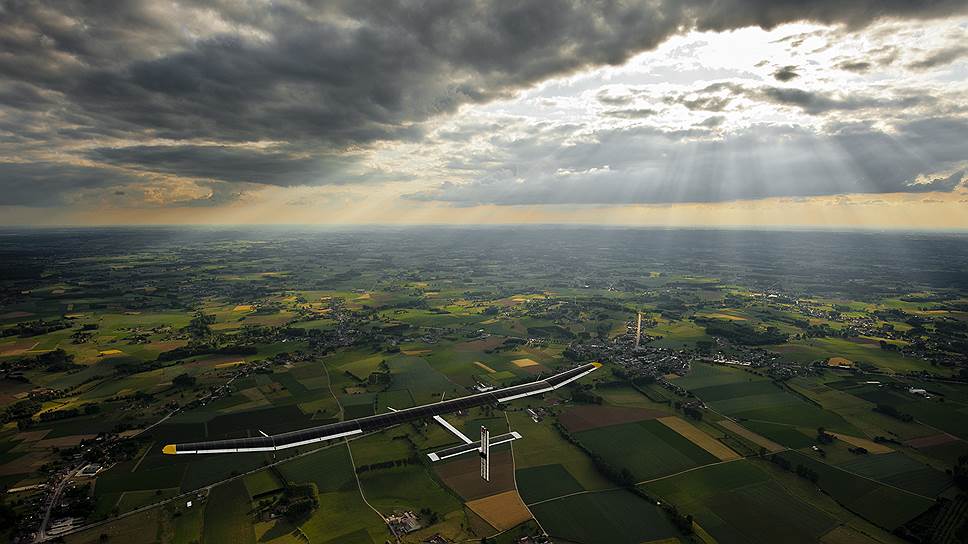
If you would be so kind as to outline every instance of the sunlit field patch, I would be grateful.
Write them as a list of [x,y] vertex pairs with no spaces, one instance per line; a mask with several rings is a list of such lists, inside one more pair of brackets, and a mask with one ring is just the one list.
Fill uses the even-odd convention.
[[474,364],[479,367],[490,373],[496,373],[496,371],[492,368],[485,364],[479,361],[475,361]]
[[466,506],[496,529],[503,531],[511,528],[531,518],[530,513],[515,489],[498,494],[467,502]]

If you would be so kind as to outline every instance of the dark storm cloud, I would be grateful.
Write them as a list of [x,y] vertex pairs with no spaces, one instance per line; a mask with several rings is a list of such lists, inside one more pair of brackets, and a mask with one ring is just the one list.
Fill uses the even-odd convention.
[[91,160],[148,171],[170,173],[188,177],[226,181],[286,186],[340,183],[340,177],[354,161],[351,155],[337,155],[325,157],[316,154],[304,157],[284,152],[221,146],[131,146],[120,148],[97,148],[87,155]]
[[881,18],[900,18],[923,19],[948,16],[966,10],[965,3],[957,0],[928,0],[920,1],[898,0],[862,0],[854,1],[832,0],[714,0],[710,2],[695,0],[694,5],[703,6],[696,19],[697,27],[702,30],[725,30],[754,25],[769,29],[788,22],[806,20],[829,24],[842,23],[854,28],[861,27]]
[[961,45],[957,45],[934,52],[920,60],[909,64],[909,68],[921,70],[933,68],[949,64],[968,54],[968,46]]
[[680,105],[691,111],[710,112],[724,112],[738,99],[743,98],[757,102],[763,102],[797,108],[811,115],[820,115],[831,112],[873,109],[896,110],[935,103],[937,99],[927,94],[911,94],[900,96],[878,96],[856,92],[848,94],[836,95],[822,91],[810,91],[794,87],[754,86],[732,82],[717,82],[698,89],[681,92],[667,92],[660,98],[652,96],[648,89],[631,89],[623,103],[632,104],[636,98],[649,102],[659,100],[663,103],[671,105]]
[[0,197],[0,203],[7,205],[28,206],[54,206],[70,204],[69,195],[85,190],[108,188],[134,182],[137,178],[117,169],[38,161],[29,163],[15,162],[0,162],[0,179],[3,193]]
[[5,82],[0,80],[0,104],[12,107],[21,110],[42,110],[49,107],[55,103],[53,99],[42,92],[40,88],[27,83],[16,81]]
[[865,61],[844,61],[836,65],[839,69],[852,72],[859,73],[864,73],[870,70],[872,66],[871,62]]
[[[863,126],[850,126],[831,136],[819,136],[805,129],[759,126],[715,140],[694,140],[692,134],[670,133],[645,127],[597,132],[595,140],[567,146],[539,134],[486,154],[488,162],[499,158],[501,164],[481,163],[477,180],[467,183],[446,183],[434,190],[407,195],[411,199],[448,202],[458,205],[495,204],[602,204],[716,202],[777,197],[804,197],[847,194],[950,192],[964,184],[964,172],[933,176],[929,173],[963,164],[968,156],[968,122],[939,119],[929,119],[897,126],[891,135]],[[518,183],[518,178],[527,178],[529,183]]]
[[724,111],[733,100],[733,96],[707,96],[689,97],[681,96],[679,97],[667,99],[667,103],[675,103],[680,104],[690,110],[695,111],[706,111],[717,112]]
[[601,104],[608,106],[622,106],[627,104],[631,101],[633,97],[628,95],[613,95],[604,90],[597,93],[596,98]]
[[832,98],[822,93],[812,92],[794,88],[785,88],[767,87],[754,92],[764,100],[783,105],[798,107],[809,113],[820,113],[833,110],[858,109],[864,105],[875,105],[876,101],[852,99],[848,100],[840,100]]
[[[123,64],[113,62],[94,31],[105,25],[100,13],[82,19],[102,23],[84,35],[59,29],[43,47],[38,38],[54,25],[45,20],[53,14],[30,12],[39,51],[32,55],[25,43],[18,43],[24,56],[15,64],[1,67],[9,77],[31,79],[30,56],[42,67],[39,78],[101,122],[140,128],[169,139],[216,138],[222,140],[295,139],[332,147],[419,136],[412,124],[455,109],[462,104],[490,100],[555,75],[568,73],[587,66],[625,62],[633,53],[653,47],[676,30],[685,18],[679,3],[656,4],[653,10],[617,2],[589,3],[558,0],[525,4],[506,2],[455,3],[447,2],[349,2],[327,5],[322,15],[311,18],[309,5],[267,7],[263,18],[251,18],[268,40],[226,33],[188,44],[171,43],[174,50],[161,56],[151,55],[136,46],[134,58]],[[92,66],[88,70],[56,58],[75,51]],[[142,12],[106,20],[132,23],[136,29],[145,26]],[[72,5],[72,12],[85,12],[87,5]],[[108,35],[123,40],[124,33],[114,32]]]
[[637,52],[651,48],[683,27],[734,28],[756,24],[767,26],[803,19],[859,25],[885,16],[928,17],[966,9],[961,1],[761,2],[740,1],[588,2],[561,0],[534,2],[389,2],[356,0],[323,4],[320,8],[302,3],[241,7],[217,3],[213,9],[228,23],[251,26],[267,39],[227,32],[195,41],[184,37],[160,7],[145,3],[60,2],[45,8],[29,2],[6,2],[0,31],[15,54],[0,66],[5,78],[32,82],[64,92],[71,102],[99,115],[102,122],[125,123],[172,138],[214,137],[225,140],[258,140],[276,136],[342,144],[415,135],[406,124],[452,110],[463,103],[489,100],[544,79],[592,65],[621,63]]
[[[546,79],[596,65],[619,64],[675,34],[693,28],[724,30],[752,25],[772,27],[785,22],[807,20],[860,26],[885,17],[925,18],[949,15],[967,9],[963,0],[759,1],[652,0],[643,2],[548,0],[524,3],[499,0],[478,2],[351,0],[327,2],[179,2],[177,6],[159,2],[53,1],[0,0],[0,104],[29,117],[22,134],[10,127],[0,137],[0,143],[46,139],[51,147],[110,138],[133,140],[164,138],[182,143],[174,149],[131,148],[95,151],[91,158],[140,170],[221,180],[287,185],[320,182],[334,155],[382,140],[421,139],[423,122],[464,105],[501,98]],[[280,156],[250,147],[228,150],[210,143],[281,141],[301,152]],[[17,183],[4,175],[0,183]],[[248,174],[239,164],[254,167]],[[2,150],[7,157],[19,150]]]
[[608,110],[604,112],[605,116],[627,119],[640,119],[654,116],[658,113],[656,110],[647,108],[636,108],[632,109]]
[[796,71],[797,66],[785,66],[777,69],[773,74],[774,78],[782,82],[786,82],[794,79],[800,76]]

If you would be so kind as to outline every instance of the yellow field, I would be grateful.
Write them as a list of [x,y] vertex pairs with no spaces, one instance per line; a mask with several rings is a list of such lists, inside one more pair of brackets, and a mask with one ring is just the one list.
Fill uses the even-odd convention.
[[786,448],[752,431],[743,427],[734,421],[728,420],[722,420],[717,423],[721,426],[753,443],[766,449],[771,452],[777,452],[782,451]]
[[233,361],[220,363],[215,365],[215,368],[226,368],[236,366],[242,364],[246,363],[245,362],[244,360],[239,360],[237,361]]
[[535,366],[539,364],[539,363],[529,358],[520,359],[514,360],[511,362],[520,368]]
[[474,364],[479,367],[490,373],[495,373],[496,371],[487,365],[481,362],[475,360]]
[[676,416],[658,417],[659,421],[682,436],[721,460],[731,460],[741,458],[738,454],[714,438],[685,421]]
[[123,354],[124,353],[120,350],[116,349],[111,349],[107,350],[104,350],[99,352],[99,356],[110,356]]
[[848,368],[853,368],[853,362],[845,358],[841,357],[833,357],[827,360],[827,364],[829,367]]
[[856,447],[862,447],[868,450],[869,453],[874,454],[881,454],[890,453],[894,451],[893,449],[885,445],[863,438],[846,435],[838,433],[830,433],[837,437],[839,440]]
[[401,350],[401,354],[402,353],[409,356],[422,356],[431,354],[433,350],[425,349],[420,350]]
[[530,519],[531,515],[515,489],[487,497],[467,502],[466,505],[469,509],[495,528],[502,531],[512,528]]
[[744,317],[723,313],[707,313],[709,314],[702,314],[707,317],[717,319],[721,319],[733,321],[744,321],[748,320]]
[[253,305],[238,305],[234,307],[233,311],[238,312],[245,312],[252,311],[253,309]]

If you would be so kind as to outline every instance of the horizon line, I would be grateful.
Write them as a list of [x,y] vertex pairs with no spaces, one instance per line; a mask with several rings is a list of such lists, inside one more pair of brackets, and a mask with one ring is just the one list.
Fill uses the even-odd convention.
[[348,229],[364,230],[370,228],[390,229],[435,228],[445,229],[452,228],[490,229],[505,228],[541,228],[546,227],[584,229],[673,230],[742,231],[853,232],[925,233],[946,234],[968,234],[968,227],[942,228],[922,227],[860,226],[776,225],[683,225],[584,223],[553,222],[543,223],[509,223],[210,223],[118,223],[96,224],[0,224],[0,230],[46,230],[119,229],[150,229],[154,228],[185,229],[261,228],[274,229],[298,228],[307,230]]

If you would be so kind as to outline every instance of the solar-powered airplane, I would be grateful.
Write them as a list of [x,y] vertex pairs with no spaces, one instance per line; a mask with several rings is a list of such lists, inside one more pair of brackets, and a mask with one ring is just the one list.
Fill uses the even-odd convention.
[[423,419],[432,418],[464,443],[428,455],[434,462],[477,451],[481,458],[481,477],[489,482],[489,448],[522,438],[518,432],[512,432],[491,438],[488,430],[481,426],[481,441],[474,442],[440,416],[478,406],[493,405],[525,397],[552,391],[587,375],[601,367],[601,363],[590,363],[533,382],[425,405],[390,412],[281,434],[257,437],[165,445],[163,449],[164,454],[208,454],[276,451],[380,430],[400,424]]

